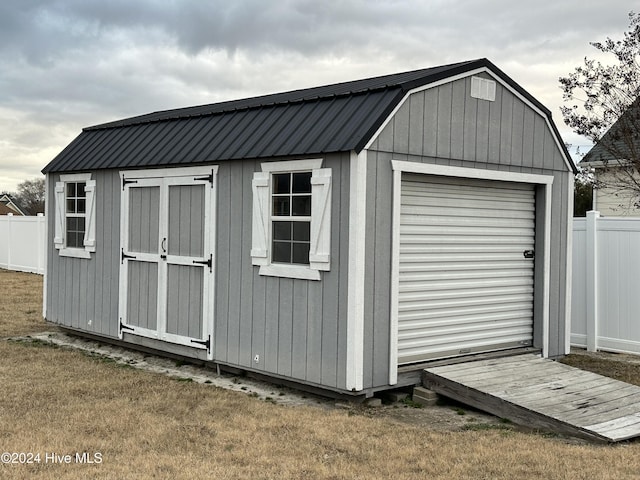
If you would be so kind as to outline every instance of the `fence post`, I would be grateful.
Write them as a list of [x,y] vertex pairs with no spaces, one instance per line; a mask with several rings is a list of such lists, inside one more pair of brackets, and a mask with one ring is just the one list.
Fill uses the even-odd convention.
[[40,274],[44,274],[44,267],[43,250],[41,246],[45,244],[44,233],[44,213],[36,213],[37,235],[37,262],[36,271]]
[[7,254],[7,268],[8,270],[12,270],[11,262],[12,240],[12,219],[13,215],[12,213],[8,213],[7,215],[8,219],[7,226],[7,237],[8,241]]
[[600,215],[598,211],[589,211],[586,215],[586,316],[587,350],[593,352],[598,351],[598,272],[597,223]]

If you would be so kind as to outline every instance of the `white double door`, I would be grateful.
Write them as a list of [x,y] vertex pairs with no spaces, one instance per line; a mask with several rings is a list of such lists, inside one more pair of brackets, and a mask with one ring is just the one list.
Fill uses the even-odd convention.
[[215,229],[214,212],[216,169],[208,168],[169,169],[160,171],[121,172],[122,186],[121,219],[120,316],[119,335],[132,334],[206,350],[208,358],[212,358],[214,279],[214,260],[213,241]]

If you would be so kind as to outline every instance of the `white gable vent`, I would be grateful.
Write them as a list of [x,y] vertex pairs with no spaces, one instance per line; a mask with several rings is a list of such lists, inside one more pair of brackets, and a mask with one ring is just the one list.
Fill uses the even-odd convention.
[[492,80],[487,79],[475,76],[471,77],[471,97],[480,99],[482,100],[495,101],[496,89],[496,82]]

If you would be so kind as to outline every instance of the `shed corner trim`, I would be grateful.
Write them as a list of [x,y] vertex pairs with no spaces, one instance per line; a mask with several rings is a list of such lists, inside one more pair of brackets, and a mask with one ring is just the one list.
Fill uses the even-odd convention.
[[366,172],[367,150],[357,153],[353,150],[350,155],[350,187],[349,210],[349,234],[348,291],[347,338],[346,373],[346,389],[352,391],[359,391],[363,389],[364,364],[364,304],[366,224]]

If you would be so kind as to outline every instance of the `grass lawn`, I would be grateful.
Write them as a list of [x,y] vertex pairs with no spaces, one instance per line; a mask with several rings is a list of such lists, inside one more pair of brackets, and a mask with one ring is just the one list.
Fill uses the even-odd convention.
[[[35,343],[6,341],[6,337],[53,329],[41,321],[41,276],[0,271],[0,452],[40,453],[40,464],[0,464],[0,479],[75,479],[82,478],[127,479],[165,478],[256,479],[421,479],[502,479],[537,478],[560,479],[620,479],[640,477],[640,441],[604,447],[580,443],[558,437],[496,429],[477,431],[439,432],[374,415],[351,415],[349,410],[283,406],[208,385],[180,381],[157,374],[131,369],[74,351]],[[75,464],[75,454],[82,454],[101,463]],[[627,380],[637,382],[640,377],[638,366]],[[63,455],[71,455],[72,463],[64,463]]]

